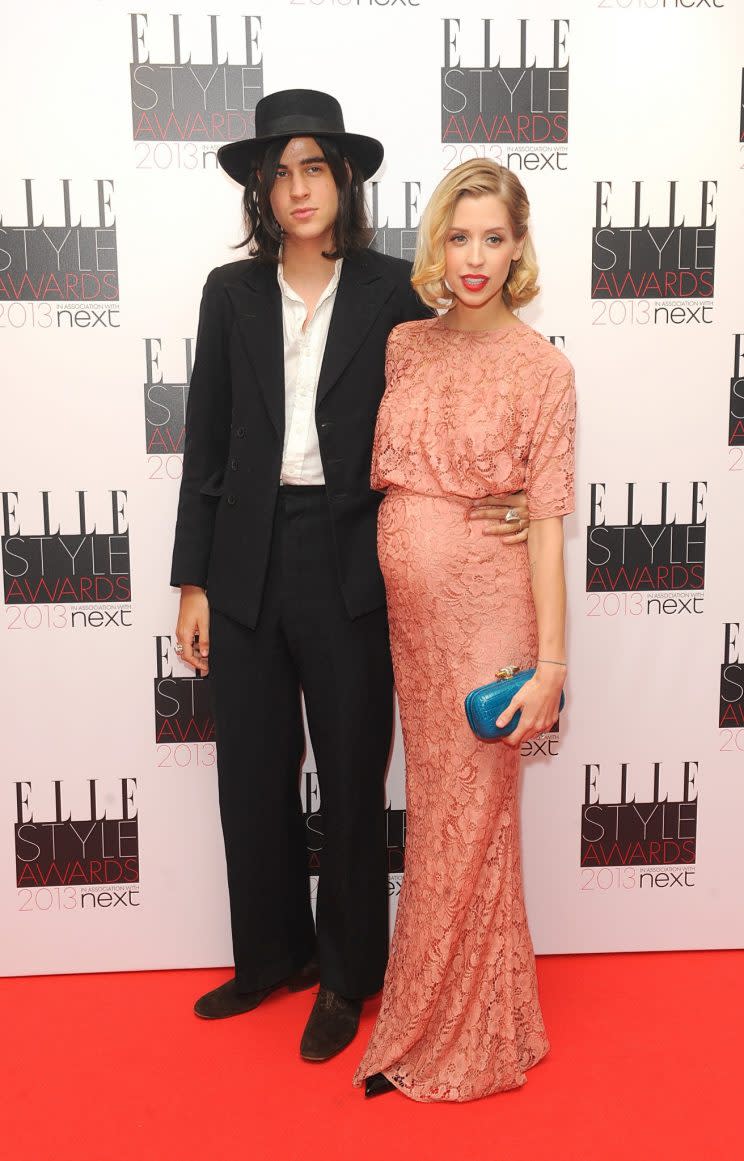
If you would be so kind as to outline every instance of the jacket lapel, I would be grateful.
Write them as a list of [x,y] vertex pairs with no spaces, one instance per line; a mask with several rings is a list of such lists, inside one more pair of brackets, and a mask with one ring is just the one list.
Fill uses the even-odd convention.
[[395,290],[395,284],[373,270],[363,256],[345,259],[337,291],[319,378],[316,402],[316,408],[336,383],[355,353],[360,347],[383,305]]
[[[232,289],[238,330],[246,355],[254,369],[269,415],[279,437],[284,438],[285,412],[284,349],[281,296],[274,267],[253,262]],[[394,293],[395,283],[373,270],[363,256],[344,259],[319,378],[316,408],[334,386],[361,345],[385,302]]]
[[251,264],[238,285],[233,288],[234,302],[238,331],[247,356],[253,367],[271,420],[280,438],[284,437],[285,413],[284,352],[281,299],[275,267],[256,263]]

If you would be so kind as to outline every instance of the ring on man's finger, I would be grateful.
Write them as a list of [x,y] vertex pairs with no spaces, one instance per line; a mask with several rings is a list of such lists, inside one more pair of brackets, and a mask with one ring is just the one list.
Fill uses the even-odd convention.
[[183,653],[183,649],[184,649],[183,645],[179,642],[177,642],[174,646],[174,651],[178,654],[179,654]]

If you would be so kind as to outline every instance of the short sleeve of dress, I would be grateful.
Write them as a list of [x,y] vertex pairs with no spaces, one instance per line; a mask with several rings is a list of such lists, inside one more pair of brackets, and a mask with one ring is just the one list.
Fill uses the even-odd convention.
[[575,431],[576,405],[574,372],[570,364],[552,371],[542,399],[529,450],[525,484],[529,514],[533,520],[566,515],[574,510],[575,448]]

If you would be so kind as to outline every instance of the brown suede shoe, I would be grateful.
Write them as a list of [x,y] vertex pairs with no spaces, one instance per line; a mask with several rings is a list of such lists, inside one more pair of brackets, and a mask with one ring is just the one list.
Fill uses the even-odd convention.
[[300,1049],[301,1057],[307,1062],[323,1062],[330,1059],[342,1051],[354,1038],[358,1029],[362,1005],[362,999],[349,999],[321,986],[306,1026],[301,1042]]
[[238,992],[235,978],[208,992],[198,999],[194,1006],[195,1014],[204,1019],[219,1019],[228,1018],[254,1010],[271,993],[283,987],[292,993],[308,989],[318,983],[319,977],[318,962],[314,959],[293,975],[266,988],[250,992]]

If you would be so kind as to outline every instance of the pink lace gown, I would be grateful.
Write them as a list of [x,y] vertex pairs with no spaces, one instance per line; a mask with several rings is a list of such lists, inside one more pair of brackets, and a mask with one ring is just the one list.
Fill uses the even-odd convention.
[[379,557],[386,584],[392,651],[405,750],[408,822],[405,871],[380,1013],[353,1083],[380,1071],[408,1096],[419,1101],[466,1101],[523,1084],[525,1072],[549,1050],[538,998],[533,949],[524,906],[519,848],[518,753],[500,743],[480,743],[469,730],[463,707],[465,695],[509,663],[527,667],[536,661],[537,634],[526,545],[508,546],[482,534],[482,523],[467,519],[471,499],[525,489],[532,518],[566,515],[573,506],[575,402],[572,367],[564,356],[526,324],[491,333],[450,330],[438,319],[402,324],[390,334],[387,352],[387,385],[378,416],[372,466],[372,486],[386,491],[378,522]]

